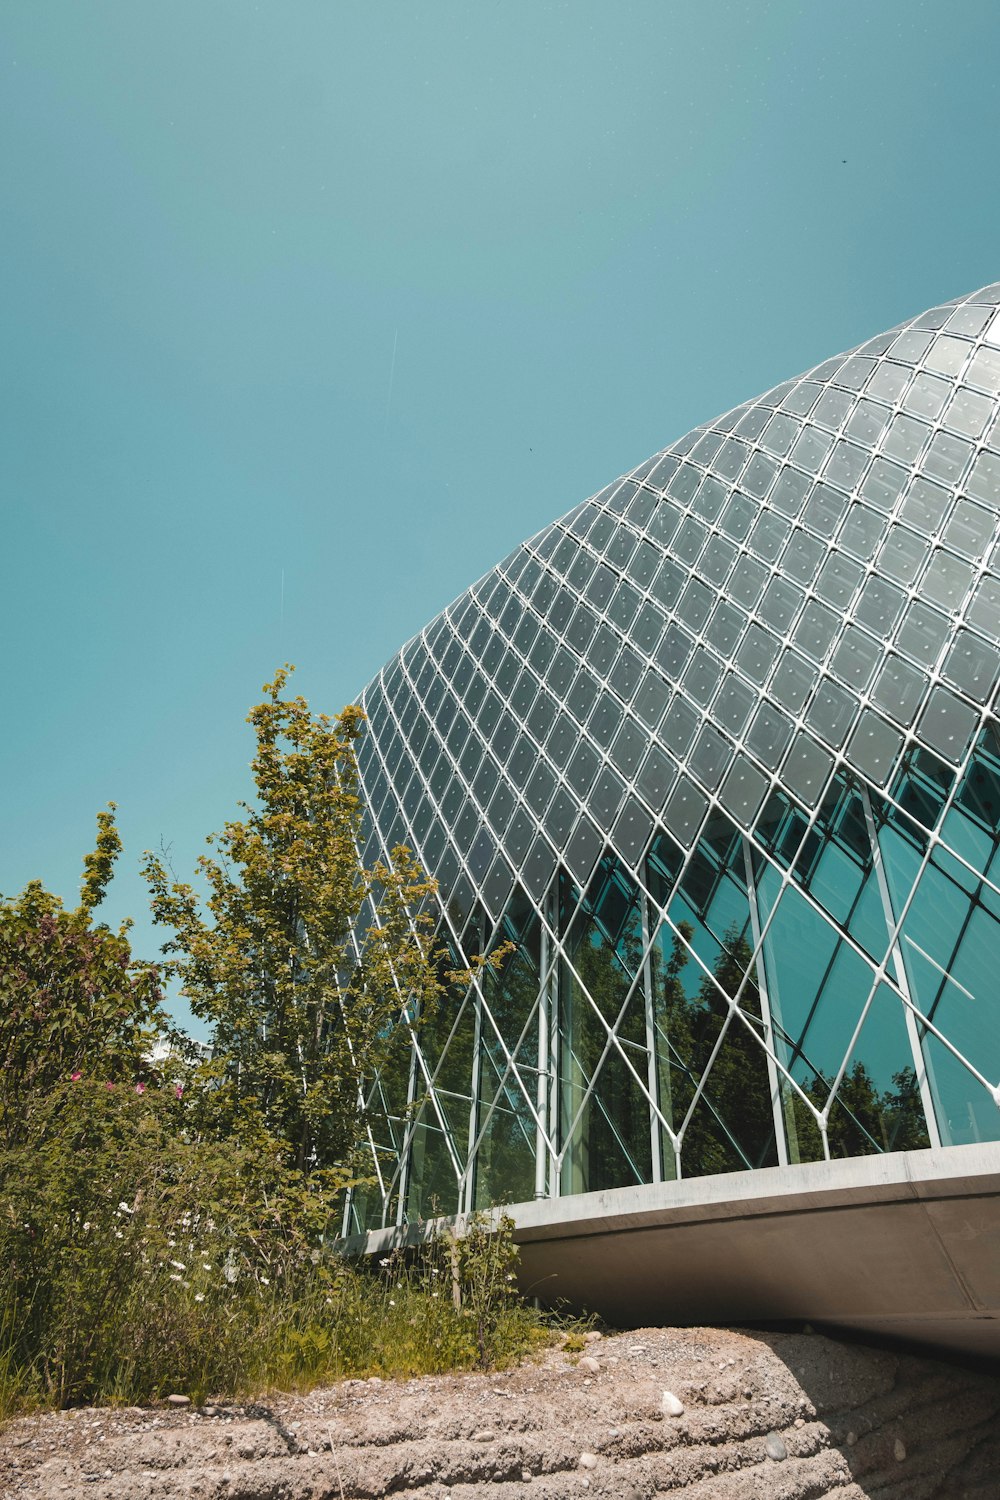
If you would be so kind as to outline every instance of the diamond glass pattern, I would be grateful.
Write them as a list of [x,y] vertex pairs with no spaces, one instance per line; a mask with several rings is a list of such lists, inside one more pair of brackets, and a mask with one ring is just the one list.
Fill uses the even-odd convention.
[[993,971],[1000,946],[1000,726],[994,713],[1000,664],[1000,284],[930,312],[693,431],[523,544],[408,643],[362,694],[369,723],[359,751],[367,862],[406,842],[438,884],[439,937],[460,963],[503,942],[513,944],[502,964],[450,998],[444,1018],[411,1034],[409,1075],[374,1081],[368,1104],[379,1192],[355,1193],[345,1227],[358,1230],[423,1214],[679,1177],[1000,1137],[1000,1028]]

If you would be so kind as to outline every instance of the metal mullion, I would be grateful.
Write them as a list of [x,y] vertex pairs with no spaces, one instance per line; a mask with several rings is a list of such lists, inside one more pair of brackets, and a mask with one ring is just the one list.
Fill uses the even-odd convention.
[[[780,1084],[772,1049],[776,1052],[776,1041],[772,1023],[769,990],[762,952],[761,957],[754,965],[765,1040],[764,1049],[771,1095],[772,1112],[779,1165],[786,1166],[789,1162]],[[741,835],[741,842],[754,947],[756,952],[760,935],[760,922],[753,869],[748,836]],[[771,1046],[767,1046],[767,1038],[771,1038]]]
[[656,1109],[659,1099],[659,1079],[657,1061],[655,1015],[650,958],[651,947],[646,893],[642,891],[640,896],[643,954],[641,968],[644,997],[644,1013],[647,1055],[647,1087],[652,1107],[649,1113],[652,1177],[654,1184],[663,1181],[662,1138]]

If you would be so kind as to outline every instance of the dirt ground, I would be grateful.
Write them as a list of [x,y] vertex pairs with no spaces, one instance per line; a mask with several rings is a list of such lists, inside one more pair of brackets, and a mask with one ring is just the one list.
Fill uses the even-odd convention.
[[582,1356],[554,1348],[537,1362],[503,1374],[426,1377],[405,1382],[349,1381],[302,1396],[278,1396],[253,1404],[70,1411],[19,1419],[0,1430],[0,1497],[106,1500],[358,1500],[391,1494],[402,1500],[452,1500],[603,1496],[634,1500],[682,1492],[687,1500],[860,1500],[1000,1500],[1000,1378],[925,1359],[837,1342],[819,1335],[659,1328],[592,1338]]

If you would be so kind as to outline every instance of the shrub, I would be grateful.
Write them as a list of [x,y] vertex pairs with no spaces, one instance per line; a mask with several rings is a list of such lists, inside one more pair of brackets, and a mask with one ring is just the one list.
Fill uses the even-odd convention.
[[174,1088],[112,1087],[98,1080],[80,1079],[53,1090],[38,1118],[36,1140],[0,1156],[0,1262],[7,1269],[0,1299],[0,1414],[35,1403],[145,1402],[178,1390],[198,1401],[209,1392],[232,1396],[357,1374],[405,1375],[510,1363],[546,1336],[543,1320],[515,1296],[510,1221],[495,1236],[477,1219],[463,1239],[434,1242],[410,1264],[398,1255],[371,1269],[345,1264],[325,1247],[338,1185],[289,1169],[280,1145],[264,1136],[241,1143],[200,1140],[186,1133],[186,1103]]

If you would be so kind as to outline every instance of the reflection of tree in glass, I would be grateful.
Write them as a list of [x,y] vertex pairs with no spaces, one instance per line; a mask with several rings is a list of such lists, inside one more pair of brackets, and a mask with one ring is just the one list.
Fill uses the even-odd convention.
[[763,1045],[755,1040],[745,1022],[732,1012],[723,995],[739,998],[739,1009],[762,1038],[760,996],[751,965],[751,948],[735,924],[725,932],[711,979],[705,975],[694,998],[687,998],[680,977],[689,955],[685,942],[694,934],[690,924],[681,923],[669,957],[656,977],[657,1019],[667,1069],[661,1068],[661,1092],[668,1092],[669,1116],[679,1129],[717,1044],[718,1049],[699,1101],[684,1134],[681,1157],[684,1176],[698,1176],[770,1165],[777,1161],[766,1056]]
[[[863,1062],[858,1061],[844,1076],[830,1113],[828,1135],[830,1156],[837,1158],[925,1148],[930,1144],[916,1074],[911,1066],[892,1074],[893,1088],[880,1092]],[[796,1094],[793,1107],[801,1160],[823,1159],[822,1139],[814,1117]],[[819,1073],[803,1091],[818,1110],[823,1110],[834,1080]]]
[[[560,985],[560,1030],[561,1130],[565,1140],[595,1073],[596,1083],[568,1147],[563,1178],[563,1192],[576,1192],[649,1181],[652,1175],[649,1105],[631,1068],[645,1084],[649,1072],[642,979],[636,980],[642,958],[642,923],[640,899],[636,886],[612,859],[600,864],[584,903],[580,904],[566,941],[572,965],[564,965]],[[617,1034],[632,1069],[614,1044],[608,1045],[608,1029],[617,1025]]]
[[[484,1129],[476,1160],[475,1201],[478,1207],[523,1201],[533,1196],[535,1185],[535,1121],[512,1072],[505,1075],[507,1057],[485,1015],[482,1024],[480,1093],[477,1132]],[[517,1059],[529,1090],[536,1075],[532,1072],[537,1056],[537,1019],[530,1019],[537,1003],[540,980],[540,922],[528,900],[516,895],[504,918],[502,937],[514,945],[499,966],[484,976],[484,993],[489,1010],[509,1051],[514,1051],[527,1023],[527,1032]]]

